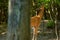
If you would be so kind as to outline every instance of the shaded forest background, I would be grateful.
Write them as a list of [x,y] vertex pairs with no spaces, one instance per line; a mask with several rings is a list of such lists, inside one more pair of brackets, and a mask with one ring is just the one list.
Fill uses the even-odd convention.
[[[3,23],[7,23],[8,15],[8,0],[0,0],[0,24]],[[41,6],[41,2],[37,2],[36,0],[32,0],[34,1],[36,5],[32,7],[33,11],[32,10],[32,15],[35,15],[35,10]],[[57,15],[59,21],[60,19],[60,6],[58,4],[54,4],[57,5],[58,13],[58,17]],[[44,15],[45,19],[49,19],[49,14],[46,13],[46,10],[49,10],[45,8],[45,10]],[[52,14],[52,16],[53,16],[53,15]]]
[[[7,27],[6,26],[7,25],[7,21],[8,21],[8,0],[0,0],[0,25],[5,25],[5,27],[2,28],[2,27],[0,27],[0,30],[2,30],[2,31],[0,31],[0,33],[5,31]],[[39,2],[39,1],[36,0],[35,1],[33,0],[35,2],[36,5],[32,7],[32,9],[33,11],[32,11],[32,16],[34,16],[35,15],[35,10],[41,6],[41,3],[42,1]],[[60,6],[58,5],[58,3],[54,4],[57,5],[58,15],[57,17],[58,20],[60,20]],[[50,17],[48,13],[46,13],[46,10],[49,10],[45,8],[44,17],[45,17],[45,19],[50,19]],[[54,15],[52,15],[53,17]],[[27,16],[27,15],[26,15]],[[6,25],[5,24],[6,24]],[[4,29],[4,30],[3,30]]]
[[0,0],[0,34],[4,32],[6,32],[7,28],[7,24],[8,16],[8,0]]
[[0,24],[5,23],[7,23],[8,15],[8,0],[0,0]]

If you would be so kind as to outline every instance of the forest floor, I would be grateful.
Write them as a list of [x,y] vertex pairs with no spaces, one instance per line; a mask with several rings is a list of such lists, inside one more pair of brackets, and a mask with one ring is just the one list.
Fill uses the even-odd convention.
[[[42,23],[40,27],[42,29],[38,31],[42,31],[38,34],[38,40],[56,40],[56,35],[53,33],[53,30],[47,31],[44,24],[46,24],[46,23]],[[0,34],[0,40],[6,40],[7,37],[6,37],[6,34]],[[2,25],[0,25],[0,32],[2,29],[1,27]],[[60,40],[60,32],[59,32],[59,40]],[[58,25],[60,27],[60,25],[59,25],[60,23],[58,23]],[[4,27],[3,29],[6,28]],[[44,27],[43,27],[44,26]],[[6,30],[6,29],[5,29]],[[60,30],[59,31],[60,31]],[[4,31],[3,31],[4,32]]]
[[[38,36],[38,40],[56,40],[56,36],[55,38],[54,35],[50,34],[42,35],[44,34],[39,34]],[[0,40],[6,40],[7,36],[6,38],[6,35],[0,35]],[[59,39],[60,40],[60,36]]]

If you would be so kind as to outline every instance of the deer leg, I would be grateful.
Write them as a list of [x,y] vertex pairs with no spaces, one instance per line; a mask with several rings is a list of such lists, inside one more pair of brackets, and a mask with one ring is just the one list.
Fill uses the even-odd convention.
[[33,33],[32,37],[33,35],[32,40],[37,40],[38,31],[38,27],[32,27],[33,31]]
[[33,35],[32,40],[35,40],[35,28],[33,26],[32,30],[33,28]]
[[35,29],[35,40],[37,40],[38,30],[37,26]]

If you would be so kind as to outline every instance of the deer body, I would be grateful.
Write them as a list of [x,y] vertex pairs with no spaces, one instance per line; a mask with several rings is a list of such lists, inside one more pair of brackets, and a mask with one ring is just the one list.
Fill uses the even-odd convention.
[[37,34],[39,26],[42,19],[43,18],[44,6],[41,6],[40,10],[38,14],[39,15],[37,15],[33,17],[32,16],[30,21],[31,25],[30,23],[32,29],[32,26],[34,28],[33,31],[33,36],[36,36],[35,37],[35,38],[33,37],[33,40],[37,40],[35,39],[37,36],[38,32]]

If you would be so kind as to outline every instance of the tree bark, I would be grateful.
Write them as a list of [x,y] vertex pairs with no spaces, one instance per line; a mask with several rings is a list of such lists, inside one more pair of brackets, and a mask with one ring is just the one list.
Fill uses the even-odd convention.
[[[22,0],[24,1],[21,0],[22,4],[21,2],[21,9],[22,7],[21,11],[20,24],[20,40],[30,40],[30,15],[31,13],[30,12],[32,7],[31,6],[32,3],[31,0]],[[23,3],[24,3],[24,4],[23,5]]]
[[30,0],[9,0],[8,11],[8,27],[7,36],[7,40],[30,40],[30,17],[31,5],[32,1]]

